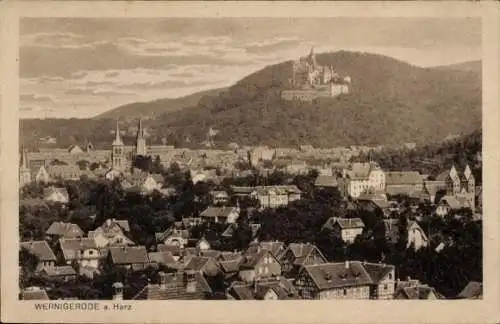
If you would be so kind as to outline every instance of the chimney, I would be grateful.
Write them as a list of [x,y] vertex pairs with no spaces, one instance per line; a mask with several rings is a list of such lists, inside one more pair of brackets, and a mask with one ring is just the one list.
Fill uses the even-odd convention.
[[113,221],[111,219],[107,219],[106,221],[106,225],[109,226],[111,225],[111,221]]
[[166,276],[165,272],[161,271],[158,274],[160,278],[160,288],[165,288],[166,284]]
[[195,293],[197,289],[196,284],[197,284],[196,275],[196,271],[190,270],[192,271],[187,271],[184,273],[184,277],[186,289],[186,292],[191,293]]
[[347,259],[345,262],[345,268],[348,269],[349,267],[349,262]]
[[120,282],[115,282],[112,286],[114,290],[113,300],[123,300],[123,284]]

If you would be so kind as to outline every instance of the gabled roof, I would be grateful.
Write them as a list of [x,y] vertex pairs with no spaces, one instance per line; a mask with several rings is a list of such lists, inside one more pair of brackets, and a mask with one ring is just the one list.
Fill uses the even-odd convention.
[[338,186],[338,182],[337,181],[336,176],[320,175],[316,178],[314,185],[318,187],[336,187]]
[[483,286],[481,282],[472,281],[471,280],[457,296],[458,298],[467,299],[481,299],[483,295]]
[[208,257],[196,256],[192,256],[185,266],[186,271],[187,270],[202,271],[203,267],[213,258]]
[[78,225],[72,223],[60,222],[53,222],[46,232],[47,235],[51,235],[60,236],[67,238],[72,238],[81,237],[85,234],[83,232]]
[[280,254],[281,257],[285,256],[285,255],[289,249],[290,250],[295,258],[293,262],[296,265],[301,265],[305,262],[307,258],[313,251],[317,251],[322,258],[326,261],[326,259],[322,254],[320,250],[313,244],[309,243],[290,243],[284,252]]
[[344,263],[328,263],[316,265],[305,265],[302,271],[306,271],[311,278],[318,289],[322,290],[352,286],[371,285],[376,284],[391,271],[394,269],[394,266],[379,264],[374,264],[364,263],[357,261],[348,261]]
[[234,273],[239,271],[240,267],[241,257],[240,258],[233,260],[223,261],[219,261],[219,266],[220,264],[221,270],[225,273]]
[[195,287],[195,291],[191,292],[188,291],[185,286],[185,280],[182,272],[165,274],[166,278],[166,285],[156,284],[147,284],[137,295],[132,298],[134,300],[188,300],[203,299],[206,295],[211,293],[212,291],[206,280],[203,277],[199,272],[194,275],[196,284]]
[[252,289],[250,284],[242,283],[238,283],[231,285],[227,292],[237,300],[255,300]]
[[23,289],[21,293],[21,298],[19,299],[26,300],[49,300],[49,298],[45,290],[45,289],[38,287],[28,287],[24,289]]
[[184,239],[188,239],[190,236],[189,230],[185,229],[186,230],[181,230],[173,228],[170,228],[165,231],[160,233],[155,233],[155,237],[158,242],[161,242],[166,240],[167,238],[175,236],[176,237],[180,237]]
[[241,263],[241,267],[244,268],[249,269],[253,269],[262,259],[264,257],[269,254],[269,255],[273,255],[268,250],[262,249],[254,253],[253,251],[245,252],[242,257]]
[[236,207],[227,207],[225,206],[221,207],[215,206],[211,206],[206,209],[200,214],[200,217],[206,217],[213,218],[217,217],[226,218],[232,213],[238,213],[238,208]]
[[270,251],[275,257],[279,257],[285,248],[285,244],[283,242],[279,241],[263,241],[258,244],[262,247],[262,248]]
[[66,188],[62,188],[50,187],[44,189],[44,195],[45,199],[48,199],[53,193],[58,194],[62,196],[64,200],[69,201],[69,194]]
[[230,252],[224,251],[219,255],[218,259],[222,261],[227,261],[238,260],[242,258],[242,253],[240,252]]
[[173,266],[178,265],[177,261],[174,258],[173,254],[170,252],[151,252],[147,254],[150,261],[150,262],[154,262],[168,266]]
[[29,242],[24,242],[20,243],[20,247],[27,250],[27,251],[35,256],[40,260],[38,261],[56,261],[56,257],[52,250],[46,241],[27,241]]
[[[60,238],[59,243],[64,257],[66,261],[77,259],[81,250],[93,249],[97,249],[96,241],[92,238],[84,238],[68,239]],[[96,254],[96,259],[98,256]]]
[[45,267],[42,271],[46,273],[49,276],[72,276],[76,275],[76,271],[70,266],[58,266],[56,267]]
[[452,209],[458,209],[467,207],[471,207],[468,204],[467,200],[462,199],[460,200],[455,196],[448,195],[442,197],[439,203],[442,204],[444,204],[448,206]]
[[419,172],[413,171],[391,171],[385,173],[386,179],[386,186],[397,185],[413,185],[422,184],[423,180],[422,176]]
[[144,246],[132,246],[134,247],[126,246],[122,246],[118,247],[110,247],[109,250],[113,263],[118,265],[123,264],[131,264],[148,263],[149,261],[147,250]]
[[343,229],[362,228],[366,227],[365,226],[363,222],[360,218],[336,218],[334,221],[334,223],[336,223]]
[[369,275],[363,267],[360,262],[349,262],[348,267],[343,263],[330,263],[315,265],[309,265],[304,267],[302,271],[306,271],[315,285],[319,290],[323,290],[343,287],[369,285],[373,283]]
[[178,256],[182,254],[182,248],[176,245],[172,245],[158,244],[157,247],[157,251],[160,252],[169,252],[176,256]]
[[429,299],[430,294],[434,294],[437,298],[439,296],[438,295],[434,288],[426,285],[419,285],[421,286],[405,287],[404,287],[398,290],[398,292],[401,292],[406,299],[415,300],[424,300]]
[[128,220],[127,220],[108,219],[100,226],[95,230],[97,231],[108,232],[115,224],[121,227],[123,231],[128,232],[130,231],[130,228]]

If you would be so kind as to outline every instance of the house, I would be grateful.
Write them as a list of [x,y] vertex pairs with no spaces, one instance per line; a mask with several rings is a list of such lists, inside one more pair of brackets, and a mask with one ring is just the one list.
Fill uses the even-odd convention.
[[398,279],[396,286],[394,295],[394,299],[417,300],[434,300],[439,299],[439,295],[434,288],[422,283],[418,280],[413,280],[408,277],[407,281],[401,281]]
[[49,300],[49,298],[46,292],[46,290],[40,287],[33,286],[31,287],[27,287],[22,290],[20,295],[20,299],[23,300]]
[[107,240],[107,245],[113,246],[116,245],[134,245],[134,243],[128,238],[126,234],[130,232],[129,224],[127,220],[119,220],[112,218],[113,219],[108,219],[100,226],[93,231],[88,233],[88,236],[96,239],[97,240],[96,236],[101,236]]
[[44,199],[46,202],[53,203],[58,203],[65,204],[69,203],[69,194],[66,188],[57,188],[53,186],[44,189]]
[[181,248],[180,246],[172,245],[158,244],[156,248],[157,252],[166,252],[171,253],[175,261],[179,261],[180,259],[184,254],[185,248]]
[[403,195],[410,196],[416,192],[422,191],[424,186],[423,181],[422,175],[418,172],[414,171],[391,171],[385,173],[386,182],[386,186],[385,190],[387,194],[392,196],[397,195]]
[[63,257],[67,265],[71,265],[76,262],[81,267],[89,267],[95,269],[99,267],[99,262],[102,257],[100,252],[94,239],[90,238],[77,238],[71,239],[61,238],[59,241],[59,245],[62,252]]
[[128,269],[132,269],[137,270],[146,268],[150,263],[147,251],[144,246],[113,246],[109,248],[108,259],[110,263],[115,266],[119,266],[124,267]]
[[301,196],[301,192],[296,185],[278,185],[276,186],[268,186],[246,187],[239,187],[235,186],[231,187],[234,196],[239,197],[248,197],[256,199],[260,202],[260,208],[277,208],[282,206],[286,206],[291,202],[300,200]]
[[227,224],[235,223],[239,216],[240,211],[239,207],[215,206],[210,206],[201,213],[200,216],[201,219],[207,222],[222,223],[229,223]]
[[251,193],[251,197],[258,199],[261,208],[277,208],[283,206],[287,206],[291,202],[295,201],[300,200],[301,195],[301,191],[297,187],[293,185],[284,185],[280,186],[266,186],[256,187],[255,191]]
[[299,298],[297,291],[291,282],[282,277],[258,281],[252,283],[240,282],[233,282],[226,290],[226,297],[230,300],[290,300]]
[[285,245],[283,242],[279,241],[263,241],[259,243],[260,247],[263,249],[269,250],[275,257],[280,258],[280,257],[285,250]]
[[76,238],[85,236],[83,232],[78,225],[72,223],[60,222],[53,222],[49,228],[47,229],[46,234],[49,238]]
[[449,212],[453,210],[457,210],[465,208],[469,208],[473,210],[469,200],[463,197],[446,195],[441,198],[438,203],[436,207],[436,215],[441,216],[446,216]]
[[188,244],[188,240],[190,236],[189,230],[185,229],[184,230],[175,228],[170,228],[165,231],[161,233],[155,233],[156,240],[166,245],[176,245],[182,248]]
[[323,225],[324,230],[325,229],[331,230],[334,235],[340,238],[347,243],[353,243],[355,239],[358,235],[362,234],[365,226],[363,222],[360,218],[344,218],[332,217]]
[[20,242],[20,248],[23,249],[37,258],[38,263],[35,271],[38,272],[46,268],[51,268],[55,266],[57,259],[54,253],[46,241],[30,241],[26,242]]
[[217,190],[213,190],[215,191],[210,191],[210,195],[211,203],[214,205],[226,204],[230,202],[229,201],[230,198],[227,192],[225,191]]
[[203,236],[196,242],[196,249],[200,251],[206,251],[211,249],[211,245],[209,241]]
[[38,183],[44,183],[46,184],[50,182],[51,180],[49,173],[48,174],[47,170],[44,165],[41,165],[35,173],[35,181]]
[[436,181],[444,182],[446,192],[446,196],[451,196],[460,197],[467,201],[467,205],[469,205],[474,214],[475,208],[475,178],[468,164],[463,171],[458,169],[453,165],[449,171],[445,171],[436,177]]
[[308,243],[290,243],[279,256],[279,260],[282,266],[282,273],[289,276],[293,276],[299,272],[301,267],[307,265],[322,264],[327,262],[327,260],[318,248],[314,244]]
[[394,284],[395,268],[391,265],[367,263],[356,261],[347,261],[339,263],[328,263],[304,266],[298,275],[295,284],[302,299],[392,299],[394,292]]
[[239,278],[245,282],[249,282],[260,279],[267,278],[275,277],[281,275],[282,270],[280,262],[277,259],[270,251],[264,249],[260,249],[257,251],[245,251],[242,257],[240,265]]
[[82,175],[82,172],[77,164],[71,164],[69,165],[51,165],[47,166],[46,170],[49,175],[51,179],[56,180],[54,179],[69,180],[80,180],[80,176]]
[[[228,224],[228,226],[227,227],[221,235],[223,238],[230,239],[232,238],[238,228],[238,224],[237,223]],[[259,224],[251,223],[249,225],[251,233],[251,240],[256,240],[259,234],[260,228],[261,230],[261,225]]]
[[207,277],[212,277],[216,276],[219,272],[219,266],[215,259],[211,257],[201,256],[193,256],[185,258],[184,262],[185,266],[184,265],[184,270],[192,270],[201,273]]
[[176,258],[173,255],[170,251],[167,251],[163,252],[149,252],[148,255],[150,262],[165,266],[165,267],[173,269],[179,269],[181,268],[181,264],[177,262]]
[[121,183],[122,189],[130,191],[135,191],[139,192],[143,194],[150,194],[155,190],[159,190],[163,186],[164,180],[161,175],[153,175],[147,172],[144,172],[136,169],[133,173],[125,175]]
[[132,298],[134,300],[202,300],[210,298],[212,291],[206,280],[203,277],[201,273],[194,271],[179,271],[167,274],[163,272],[159,272],[160,282],[157,284],[147,284],[137,295]]
[[[416,251],[429,245],[429,240],[424,230],[420,227],[418,223],[414,221],[409,221],[406,229],[408,238],[407,243],[407,248],[413,245]],[[393,244],[397,243],[399,239],[399,228],[397,219],[384,219],[384,221],[386,236],[387,241]]]
[[48,267],[44,268],[40,273],[41,276],[52,279],[56,279],[64,281],[68,281],[75,280],[77,274],[75,270],[74,270],[72,266],[66,265],[67,266],[62,266]]
[[342,175],[337,179],[339,191],[343,197],[349,197],[357,198],[360,194],[369,190],[369,189],[378,190],[385,190],[386,183],[385,174],[378,164],[374,162],[370,162],[368,163],[353,163],[350,168],[342,170]]
[[437,193],[443,190],[446,190],[446,185],[444,181],[426,180],[424,182],[423,194],[424,193],[428,196],[428,200],[432,203],[435,203]]
[[382,215],[387,217],[390,213],[389,208],[390,208],[390,204],[385,193],[380,191],[376,192],[369,188],[368,192],[361,193],[355,201],[359,209],[367,210],[373,212],[379,211]]
[[471,280],[457,296],[458,299],[482,299],[483,297],[483,284],[480,282],[472,281]]
[[338,184],[337,179],[337,177],[332,175],[319,175],[316,179],[314,185],[318,188],[337,188]]
[[67,150],[71,154],[76,154],[85,152],[79,147],[81,146],[75,145],[70,145]]

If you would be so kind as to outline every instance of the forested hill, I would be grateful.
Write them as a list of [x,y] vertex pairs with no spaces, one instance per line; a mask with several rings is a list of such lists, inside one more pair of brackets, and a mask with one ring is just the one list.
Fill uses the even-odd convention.
[[[150,136],[149,143],[160,143],[162,138],[168,139],[169,143],[179,146],[192,145],[206,140],[208,130],[212,127],[220,131],[214,139],[216,144],[222,146],[232,142],[248,145],[264,144],[272,146],[287,147],[309,144],[319,147],[333,147],[349,145],[388,145],[412,142],[423,144],[440,141],[449,134],[467,134],[481,126],[481,73],[473,69],[443,67],[435,68],[421,68],[385,56],[356,52],[338,51],[340,52],[317,54],[318,64],[332,66],[340,75],[349,75],[352,81],[350,94],[332,99],[324,99],[309,103],[281,100],[279,92],[288,87],[292,65],[290,61],[269,66],[246,77],[224,91],[194,98],[195,106],[187,107],[166,113],[155,119],[144,123]],[[89,120],[69,120],[47,122],[35,120],[21,122],[21,127],[31,132],[21,134],[24,140],[35,134],[40,137],[54,135],[60,142],[86,138],[95,143],[108,141],[111,137],[108,126],[114,128],[112,120]],[[161,111],[162,101],[128,107],[135,113],[136,107],[144,111]],[[84,135],[77,133],[84,128]]]
[[[479,129],[469,134],[452,140],[439,143],[422,146],[412,150],[408,149],[386,150],[379,152],[372,152],[372,159],[378,162],[384,170],[407,171],[419,171],[423,174],[427,174],[434,176],[453,165],[462,170],[468,164],[471,168],[479,185],[482,181],[482,131]],[[368,161],[369,155],[361,155],[354,160],[359,161]]]
[[187,136],[198,141],[204,140],[207,131],[210,126],[220,130],[216,140],[222,142],[233,141],[251,145],[260,143],[275,146],[293,146],[303,144],[311,144],[318,147],[326,147],[361,144],[398,144],[408,142],[426,143],[440,141],[449,134],[469,133],[481,125],[481,72],[449,68],[421,68],[384,56],[362,53],[341,51],[316,55],[320,65],[331,65],[342,75],[349,75],[352,81],[350,94],[334,99],[325,99],[310,103],[284,101],[278,96],[281,90],[286,89],[291,75],[291,61],[269,66],[248,76],[215,98],[202,98],[196,108],[176,112],[164,116],[157,121],[157,127],[166,126],[180,136]]

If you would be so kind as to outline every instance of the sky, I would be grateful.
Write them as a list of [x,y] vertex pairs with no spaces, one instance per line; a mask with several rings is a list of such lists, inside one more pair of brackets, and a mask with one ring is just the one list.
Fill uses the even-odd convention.
[[20,118],[88,118],[127,103],[148,101],[163,98],[174,98],[205,90],[229,86],[245,76],[271,64],[298,58],[308,53],[312,45],[317,53],[341,50],[361,51],[386,55],[422,67],[445,65],[481,59],[481,23],[479,19],[465,18],[256,18],[249,19],[211,18],[23,18],[21,22],[20,51]]

